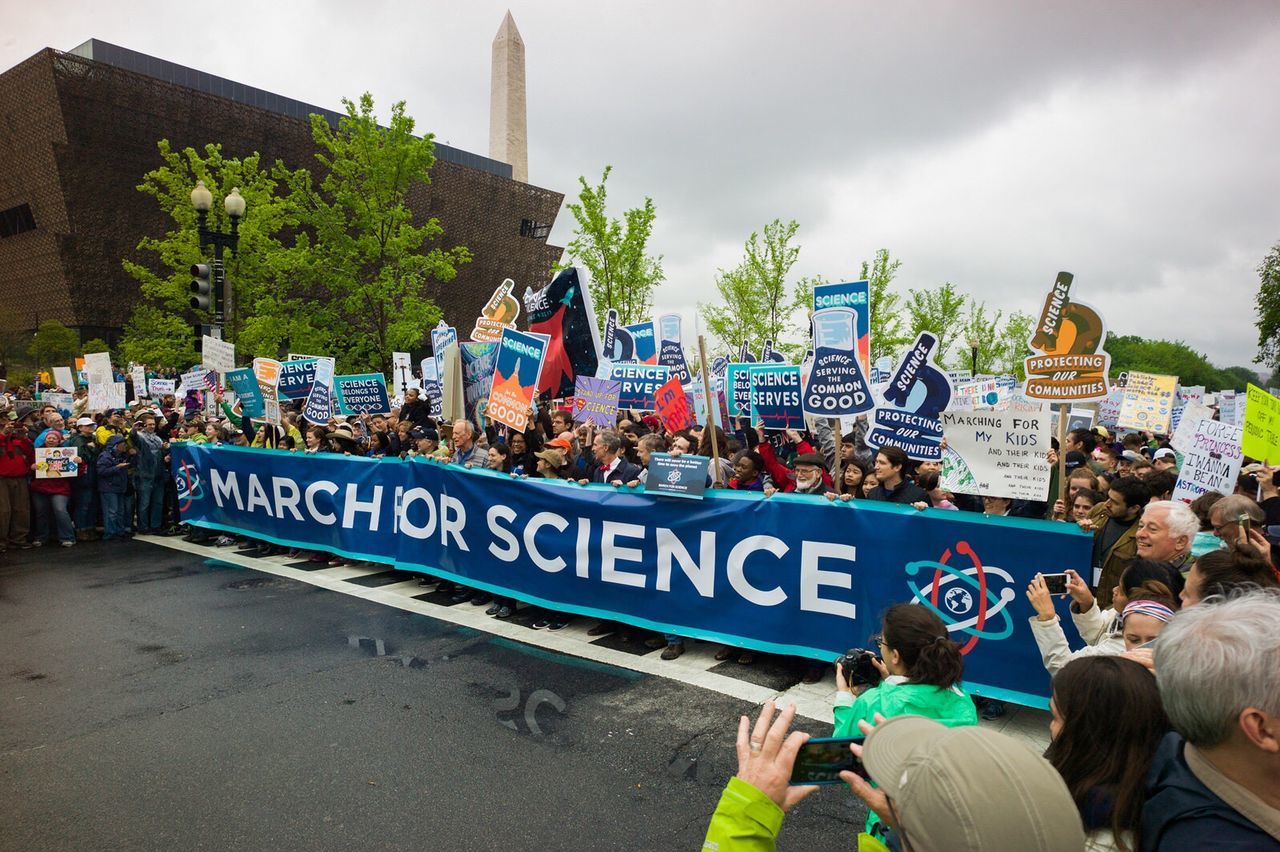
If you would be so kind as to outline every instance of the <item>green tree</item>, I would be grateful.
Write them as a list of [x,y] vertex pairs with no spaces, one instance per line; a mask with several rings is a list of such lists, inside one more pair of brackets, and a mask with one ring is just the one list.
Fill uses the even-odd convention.
[[0,305],[0,366],[6,369],[10,368],[29,343],[27,336],[22,328],[23,320],[10,304]]
[[717,272],[715,284],[720,295],[720,304],[698,305],[708,330],[728,350],[735,353],[743,341],[755,342],[763,339],[763,330],[759,315],[755,311],[757,296],[753,278],[742,264],[730,270],[721,270]]
[[48,320],[41,323],[28,349],[28,353],[38,369],[51,371],[52,367],[69,365],[79,352],[80,345],[77,333],[56,320]]
[[1033,315],[1023,312],[1014,312],[1006,320],[998,335],[999,345],[995,369],[998,374],[1015,376],[1019,380],[1025,379],[1025,359],[1032,354],[1028,341],[1036,319]]
[[111,347],[107,342],[101,338],[93,338],[80,345],[80,351],[86,353],[111,352]]
[[1209,390],[1232,389],[1242,390],[1247,382],[1259,383],[1260,378],[1253,371],[1238,366],[1225,371],[1214,366],[1205,355],[1192,349],[1183,342],[1108,333],[1105,349],[1111,354],[1111,373],[1114,377],[1123,371],[1135,371],[1178,376],[1181,384],[1188,386],[1203,385]]
[[945,363],[949,357],[955,334],[959,332],[966,305],[966,296],[950,282],[945,282],[941,287],[930,289],[910,289],[906,309],[909,323],[907,337],[913,341],[919,333],[927,331],[935,335],[938,340],[936,359],[938,363]]
[[[345,111],[335,131],[321,115],[311,115],[312,135],[324,176],[317,186],[309,172],[277,170],[288,186],[302,224],[314,238],[314,246],[299,238],[297,257],[297,285],[272,301],[264,300],[255,322],[245,329],[263,345],[283,343],[282,334],[294,345],[305,339],[328,340],[327,352],[338,357],[340,368],[389,371],[391,351],[416,347],[442,314],[430,295],[439,292],[439,283],[454,279],[457,265],[470,261],[471,253],[462,245],[446,250],[429,244],[444,234],[436,217],[416,226],[407,196],[412,188],[430,182],[429,172],[435,161],[433,136],[414,137],[415,121],[406,114],[404,101],[393,104],[388,127],[379,126],[371,94],[364,93],[358,103],[343,98]],[[299,316],[299,305],[324,305],[313,317]]]
[[645,197],[643,205],[624,212],[621,220],[609,217],[607,209],[607,181],[613,166],[605,166],[599,185],[592,187],[581,175],[578,202],[566,205],[577,223],[574,236],[565,250],[574,263],[584,266],[590,274],[590,291],[598,322],[602,327],[608,310],[612,308],[618,311],[620,324],[628,324],[651,318],[652,292],[663,280],[662,255],[652,256],[646,251],[657,213],[652,198]]
[[1264,380],[1258,373],[1246,367],[1234,366],[1220,370],[1222,383],[1219,389],[1233,389],[1244,391],[1249,383],[1265,388]]
[[888,249],[880,248],[872,261],[862,261],[860,279],[869,281],[871,356],[873,360],[886,355],[896,357],[904,347],[914,341],[914,336],[906,334],[900,310],[901,294],[892,290],[892,284],[901,265],[901,260],[892,258]]
[[143,302],[137,306],[126,325],[118,349],[118,357],[123,363],[134,362],[154,367],[188,368],[200,359],[194,351],[192,326],[179,315],[150,303]]
[[1276,243],[1271,249],[1258,268],[1259,280],[1259,288],[1255,301],[1255,307],[1257,316],[1256,325],[1259,335],[1259,352],[1256,361],[1274,370],[1280,370],[1280,243]]
[[783,224],[778,218],[763,227],[763,234],[753,232],[746,241],[743,265],[746,273],[753,281],[756,294],[756,310],[759,315],[763,339],[781,342],[791,311],[791,305],[788,301],[786,279],[800,252],[800,245],[790,245],[800,225],[793,220]]

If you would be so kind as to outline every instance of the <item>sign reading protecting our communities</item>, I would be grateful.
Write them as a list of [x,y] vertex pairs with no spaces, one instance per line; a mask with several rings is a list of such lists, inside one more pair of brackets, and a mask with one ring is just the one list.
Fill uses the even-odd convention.
[[1168,434],[1171,429],[1171,420],[1175,394],[1178,381],[1176,376],[1152,374],[1130,370],[1124,392],[1124,396],[1117,421],[1118,427],[1148,431],[1160,434]]
[[[937,613],[965,654],[965,687],[972,694],[1047,707],[1050,684],[1024,612],[1023,591],[1037,572],[1088,571],[1093,538],[1071,524],[1014,518],[996,520],[968,513],[926,512],[886,503],[831,504],[819,496],[712,491],[700,502],[663,499],[635,490],[511,477],[418,459],[366,459],[184,443],[172,446],[172,468],[181,520],[200,528],[240,533],[280,545],[328,552],[432,575],[561,611],[759,651],[828,661],[846,650],[850,637],[874,633],[886,606],[910,600]],[[1065,619],[1067,601],[1056,601]]]
[[619,408],[640,411],[655,411],[657,390],[669,379],[669,368],[662,365],[648,365],[642,364],[614,364],[611,374],[611,378],[620,382]]
[[1178,478],[1172,497],[1189,503],[1202,494],[1213,490],[1228,496],[1234,492],[1244,456],[1241,446],[1244,431],[1243,427],[1201,418],[1197,423],[1191,447],[1183,456]]
[[644,486],[644,492],[664,496],[699,499],[704,497],[710,458],[706,456],[694,455],[685,455],[673,456],[667,453],[652,453]]
[[870,303],[870,287],[868,279],[859,281],[815,285],[813,291],[813,311],[815,315],[822,310],[832,308],[848,308],[854,310],[857,316],[856,330],[858,359],[862,367],[863,377],[869,376],[871,372],[870,347],[870,318],[872,307]]
[[1102,348],[1106,338],[1106,325],[1100,313],[1086,304],[1071,300],[1069,293],[1073,278],[1070,272],[1059,272],[1044,302],[1040,316],[1028,342],[1034,354],[1025,360],[1026,381],[1023,392],[1028,399],[1052,402],[1082,402],[1105,398],[1109,392],[1108,379],[1110,356]]
[[867,446],[877,449],[886,446],[898,446],[913,460],[937,460],[942,457],[941,442],[943,431],[939,416],[950,404],[953,391],[949,377],[936,362],[938,338],[928,332],[921,332],[890,376],[881,405],[875,409],[873,424],[866,437]]
[[573,422],[586,422],[602,429],[613,428],[617,423],[618,402],[622,382],[610,379],[602,379],[580,375],[575,378],[575,392],[573,404]]
[[345,416],[363,414],[389,414],[391,410],[385,378],[381,373],[368,373],[351,375],[335,376],[334,382],[339,408],[339,413]]
[[1280,399],[1250,383],[1247,387],[1247,403],[1243,421],[1243,438],[1242,445],[1244,455],[1271,464],[1280,463]]
[[486,415],[491,420],[520,432],[526,429],[538,387],[549,340],[548,336],[507,328],[502,331],[497,350],[493,377]]
[[1047,499],[1051,475],[1047,454],[1050,444],[1048,416],[1013,412],[957,412],[943,411],[940,417],[948,447],[943,454],[942,487],[954,493],[1001,497],[1042,502]]
[[771,365],[754,365],[750,373],[750,421],[752,425],[763,424],[764,428],[772,430],[804,429],[804,421],[800,367],[793,365]]
[[56,447],[36,447],[35,452],[35,479],[69,478],[78,476],[79,468],[78,448],[67,446]]
[[515,285],[512,279],[506,278],[495,290],[481,312],[471,333],[471,341],[497,343],[504,328],[515,328],[515,322],[519,315],[520,309],[519,300],[512,295]]

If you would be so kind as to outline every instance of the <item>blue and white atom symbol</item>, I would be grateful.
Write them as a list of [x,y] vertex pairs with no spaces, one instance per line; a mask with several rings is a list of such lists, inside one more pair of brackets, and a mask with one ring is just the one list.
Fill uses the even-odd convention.
[[[951,548],[945,551],[939,561],[920,561],[908,563],[905,567],[907,575],[914,576],[926,570],[933,573],[933,580],[922,588],[910,579],[908,585],[914,596],[914,602],[929,608],[943,620],[950,633],[962,633],[970,637],[960,650],[966,655],[980,639],[1002,640],[1013,633],[1013,624],[1005,607],[1016,597],[1013,578],[1004,570],[991,566],[984,566],[967,542],[961,541],[956,543],[955,552],[969,558],[973,567],[961,570],[948,564],[952,554]],[[997,595],[990,586],[992,578],[998,578],[1004,582]],[[940,594],[942,607],[938,606]],[[991,621],[998,616],[999,622]]]

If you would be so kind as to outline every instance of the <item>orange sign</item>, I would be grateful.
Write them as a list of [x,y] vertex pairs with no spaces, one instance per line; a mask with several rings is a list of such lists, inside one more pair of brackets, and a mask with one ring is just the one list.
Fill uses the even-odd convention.
[[1108,376],[1110,357],[1102,348],[1106,334],[1105,322],[1099,313],[1090,306],[1070,300],[1069,292],[1073,279],[1072,273],[1060,272],[1045,300],[1039,320],[1028,343],[1036,354],[1026,358],[1025,367],[1027,377],[1023,393],[1030,399],[1054,402],[1076,402],[1102,399],[1108,396]]

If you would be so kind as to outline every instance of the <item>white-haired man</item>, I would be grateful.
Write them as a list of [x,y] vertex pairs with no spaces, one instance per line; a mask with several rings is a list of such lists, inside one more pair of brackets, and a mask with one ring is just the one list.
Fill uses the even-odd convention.
[[1182,610],[1163,631],[1154,646],[1154,664],[1162,703],[1176,733],[1167,734],[1153,761],[1142,823],[1142,849],[1280,849],[1280,676],[1280,595],[1270,589]]
[[1163,500],[1146,504],[1139,521],[1135,537],[1138,558],[1172,563],[1180,570],[1186,570],[1191,556],[1191,544],[1199,529],[1199,521],[1188,505],[1179,501]]

